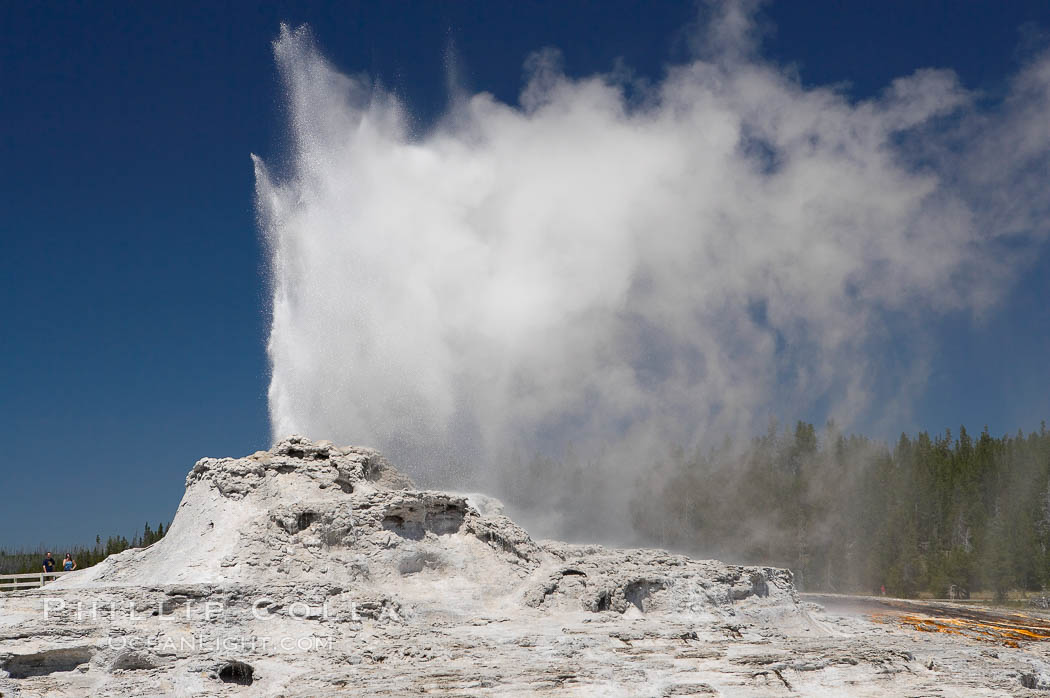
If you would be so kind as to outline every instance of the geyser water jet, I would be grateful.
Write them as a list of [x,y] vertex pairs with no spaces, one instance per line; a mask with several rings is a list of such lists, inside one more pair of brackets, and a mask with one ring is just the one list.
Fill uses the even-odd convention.
[[319,55],[307,29],[283,28],[274,48],[290,111],[290,169],[274,178],[256,158],[259,219],[271,261],[272,299],[270,414],[275,439],[290,433],[378,447],[424,482],[470,475],[472,487],[527,490],[530,483],[510,466],[536,451],[561,456],[568,448],[585,467],[601,468],[605,491],[575,500],[606,538],[627,532],[624,501],[636,477],[668,445],[745,432],[777,413],[794,418],[818,403],[842,425],[872,423],[906,406],[923,381],[931,350],[923,327],[936,313],[982,313],[1000,298],[1027,244],[1045,238],[1049,194],[1023,174],[1047,166],[1050,63],[1044,55],[1021,74],[1005,102],[984,113],[950,71],[926,69],[896,80],[876,99],[857,102],[830,88],[804,88],[790,73],[757,58],[738,11],[729,22],[713,21],[700,60],[668,68],[662,80],[627,100],[621,73],[572,79],[559,69],[556,52],[545,51],[531,58],[519,105],[503,104],[484,92],[457,100],[454,112],[422,136],[412,135],[404,104],[366,79],[342,74]]

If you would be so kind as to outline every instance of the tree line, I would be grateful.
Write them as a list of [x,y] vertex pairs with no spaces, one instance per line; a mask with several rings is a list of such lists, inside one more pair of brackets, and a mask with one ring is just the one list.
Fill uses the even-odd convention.
[[123,536],[111,536],[103,543],[100,535],[96,536],[94,546],[86,545],[79,545],[71,547],[42,547],[37,550],[27,550],[9,551],[0,549],[0,574],[29,574],[41,571],[43,558],[48,551],[52,552],[56,562],[56,569],[61,570],[62,561],[66,553],[71,553],[77,564],[77,570],[93,566],[107,557],[131,548],[145,547],[159,541],[166,533],[165,523],[158,523],[155,529],[147,522],[141,532],[134,535],[130,540]]
[[923,593],[939,597],[964,596],[979,589],[1003,598],[1009,590],[1042,591],[1050,582],[1050,436],[1044,423],[1036,433],[992,437],[986,428],[975,438],[964,427],[954,434],[904,436],[891,446],[860,436],[841,434],[831,422],[819,434],[812,424],[799,421],[791,431],[774,426],[741,448],[728,441],[718,450],[688,452],[677,448],[656,469],[660,476],[647,479],[660,484],[637,490],[631,505],[632,524],[649,541],[659,546],[724,559],[791,568],[800,590],[877,593],[884,587],[888,594],[908,597]]

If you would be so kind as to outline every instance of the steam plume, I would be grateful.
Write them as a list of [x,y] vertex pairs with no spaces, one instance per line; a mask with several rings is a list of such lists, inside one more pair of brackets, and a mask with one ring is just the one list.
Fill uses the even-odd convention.
[[895,80],[875,99],[856,102],[832,88],[807,89],[787,72],[756,57],[748,15],[729,5],[697,42],[699,59],[670,68],[658,85],[638,86],[623,72],[577,78],[563,74],[555,51],[540,51],[529,60],[519,106],[504,104],[485,93],[461,96],[445,119],[423,136],[412,135],[404,104],[365,78],[342,75],[318,53],[306,28],[283,28],[274,48],[291,114],[289,170],[273,177],[257,158],[258,214],[272,264],[271,419],[275,438],[292,432],[381,448],[424,479],[451,462],[473,467],[476,488],[508,466],[515,451],[563,453],[570,443],[583,460],[600,458],[610,476],[643,466],[646,455],[664,447],[747,432],[774,413],[794,417],[817,408],[844,424],[873,423],[906,406],[925,375],[931,349],[922,326],[947,312],[984,313],[998,301],[1027,251],[1047,235],[1050,59],[1043,55],[1018,74],[1003,102],[982,108],[951,71],[926,69]]

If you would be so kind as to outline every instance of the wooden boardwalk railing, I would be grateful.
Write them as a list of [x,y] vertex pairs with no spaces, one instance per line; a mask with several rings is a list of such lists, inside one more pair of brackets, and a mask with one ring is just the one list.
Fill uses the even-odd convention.
[[0,575],[0,591],[9,591],[21,589],[39,588],[44,586],[49,582],[67,573],[64,571],[48,572],[7,575]]

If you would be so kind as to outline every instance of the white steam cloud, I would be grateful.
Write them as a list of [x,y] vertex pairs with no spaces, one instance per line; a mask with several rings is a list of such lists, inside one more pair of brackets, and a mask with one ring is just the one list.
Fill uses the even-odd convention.
[[669,68],[659,85],[638,84],[624,70],[580,79],[563,74],[554,50],[530,58],[519,106],[500,103],[488,94],[460,95],[444,119],[424,136],[413,134],[404,104],[366,79],[341,74],[318,53],[307,29],[283,29],[274,46],[291,116],[290,160],[277,178],[257,159],[258,213],[272,263],[271,416],[274,436],[292,433],[380,447],[424,479],[452,461],[497,475],[514,453],[573,451],[620,474],[669,443],[685,444],[747,432],[777,413],[793,419],[814,408],[848,426],[906,408],[930,358],[922,325],[946,311],[979,315],[998,301],[1027,253],[1047,234],[1050,58],[1038,57],[1015,78],[1005,99],[988,106],[964,88],[951,71],[926,69],[893,81],[878,98],[856,102],[832,88],[806,89],[789,72],[756,57],[747,14],[730,4],[699,41],[701,59]]

